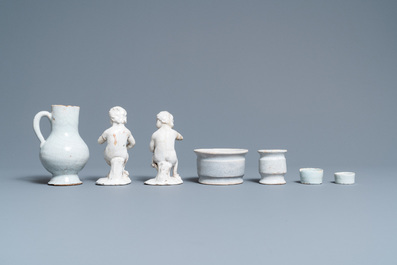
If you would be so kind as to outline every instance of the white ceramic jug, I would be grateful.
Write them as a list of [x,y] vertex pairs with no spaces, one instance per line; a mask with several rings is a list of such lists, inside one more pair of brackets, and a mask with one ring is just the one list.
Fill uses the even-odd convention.
[[[46,111],[42,111],[36,114],[33,121],[33,128],[40,142],[40,159],[43,165],[53,176],[48,185],[77,185],[82,184],[77,174],[84,167],[88,160],[89,156],[89,150],[87,146],[80,136],[78,131],[79,113],[80,107],[76,106],[52,105],[52,113]],[[49,137],[45,140],[40,130],[40,119],[45,116],[50,120],[52,129]]]

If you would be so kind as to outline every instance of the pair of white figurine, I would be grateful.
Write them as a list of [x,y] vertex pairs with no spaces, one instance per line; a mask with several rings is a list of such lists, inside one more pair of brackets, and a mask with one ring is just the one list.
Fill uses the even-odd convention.
[[[109,114],[112,126],[101,135],[98,140],[99,145],[108,142],[104,154],[105,159],[111,168],[109,174],[105,177],[97,180],[96,184],[101,185],[126,185],[132,182],[127,171],[124,169],[129,157],[127,150],[132,148],[135,144],[135,140],[130,131],[125,126],[127,119],[127,111],[121,107],[117,106],[110,109]],[[178,160],[174,146],[176,140],[183,140],[182,135],[176,131],[172,129],[174,125],[173,117],[168,111],[161,111],[157,116],[157,120],[156,125],[158,129],[151,137],[150,146],[150,151],[153,152],[152,165],[158,172],[156,177],[145,182],[145,184],[152,185],[171,185],[182,184],[183,182],[177,171],[178,165]],[[171,177],[171,170],[174,171]]]

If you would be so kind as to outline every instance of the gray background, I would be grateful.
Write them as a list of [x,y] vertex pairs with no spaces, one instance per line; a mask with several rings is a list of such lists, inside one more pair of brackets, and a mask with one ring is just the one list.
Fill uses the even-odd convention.
[[[395,173],[397,70],[397,1],[0,1],[0,60],[1,170],[0,202],[2,212],[0,238],[2,264],[141,264],[148,263],[199,264],[284,263],[311,264],[395,264],[397,200]],[[55,188],[45,185],[49,177],[38,159],[39,143],[32,129],[32,118],[40,110],[50,110],[51,104],[81,105],[79,132],[90,148],[90,161],[80,175],[85,184],[79,187]],[[114,188],[95,187],[95,180],[106,174],[108,167],[103,159],[103,148],[95,141],[109,125],[108,109],[119,104],[128,111],[128,124],[138,144],[131,150],[127,167],[134,179],[131,186]],[[180,172],[186,183],[178,187],[161,188],[144,186],[143,181],[156,174],[150,165],[149,139],[155,128],[155,115],[162,110],[169,110],[175,116],[175,128],[186,138],[176,146],[180,162]],[[248,148],[246,183],[235,187],[208,187],[196,183],[194,148],[225,147]],[[286,147],[289,171],[286,185],[279,187],[257,185],[257,149]],[[299,167],[321,167],[325,169],[325,183],[317,188],[297,184]],[[357,171],[359,184],[344,187],[330,183],[333,171]],[[44,135],[49,135],[49,121],[41,122]]]

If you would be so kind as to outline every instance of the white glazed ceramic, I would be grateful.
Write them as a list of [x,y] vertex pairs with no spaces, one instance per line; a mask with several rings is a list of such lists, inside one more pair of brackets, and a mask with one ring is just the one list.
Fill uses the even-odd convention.
[[245,156],[248,150],[244,149],[218,148],[212,148],[210,149],[195,149],[194,151],[197,156],[197,170],[199,178],[199,182],[203,184],[216,185],[231,185],[243,183],[243,179],[245,168]]
[[280,185],[286,183],[284,177],[287,172],[287,170],[285,154],[288,150],[276,149],[271,149],[267,150],[257,150],[260,155],[259,164],[259,172],[261,176],[261,180],[259,181],[261,184],[272,185]]
[[98,140],[98,144],[108,143],[104,152],[105,161],[111,166],[110,171],[106,177],[97,180],[95,184],[102,185],[124,185],[132,183],[128,172],[124,169],[129,157],[127,150],[131,148],[135,145],[135,140],[130,131],[124,126],[127,122],[127,112],[121,107],[117,106],[110,109],[109,114],[112,127],[105,130]]
[[335,182],[337,184],[354,184],[355,182],[355,172],[336,172],[335,174],[334,172]]
[[[79,115],[80,107],[76,106],[52,105],[52,112],[42,111],[36,114],[33,121],[33,128],[40,142],[40,158],[43,165],[53,176],[48,185],[77,185],[82,184],[77,174],[81,171],[87,162],[89,157],[89,150],[87,146],[80,136],[78,130]],[[50,120],[52,129],[48,138],[45,140],[40,130],[40,119],[45,116]]]
[[[173,185],[182,184],[183,182],[177,171],[178,167],[178,161],[175,149],[175,140],[183,140],[183,135],[172,129],[174,126],[174,120],[172,115],[166,111],[161,111],[157,116],[156,127],[157,125],[158,131],[154,132],[151,138],[150,147],[151,152],[153,152],[152,162],[152,166],[158,170],[157,176],[155,178],[147,180],[144,184],[153,185]],[[173,174],[171,176],[171,170]]]
[[323,178],[323,169],[317,168],[301,168],[300,171],[300,175],[301,183],[304,184],[322,184]]

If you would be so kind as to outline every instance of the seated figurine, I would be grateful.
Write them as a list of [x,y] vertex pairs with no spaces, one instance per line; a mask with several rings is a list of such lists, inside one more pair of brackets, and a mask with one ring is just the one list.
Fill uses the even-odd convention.
[[[166,111],[161,111],[157,116],[157,121],[156,125],[158,129],[151,137],[150,148],[151,152],[153,152],[152,162],[152,166],[158,170],[157,176],[156,177],[145,182],[145,184],[152,185],[171,185],[182,184],[183,182],[181,178],[177,172],[178,166],[178,161],[176,153],[174,146],[175,144],[175,140],[183,140],[182,135],[176,131],[172,129],[174,125],[173,117],[170,113]],[[171,177],[171,169],[173,173]]]
[[104,157],[106,161],[111,167],[110,171],[107,177],[101,178],[96,181],[96,184],[101,185],[125,185],[131,183],[128,171],[124,170],[129,157],[127,150],[131,148],[135,145],[135,141],[130,131],[125,126],[127,119],[127,112],[121,107],[117,106],[110,109],[109,114],[112,126],[108,129],[99,137],[98,142],[99,144],[108,143],[104,152]]

